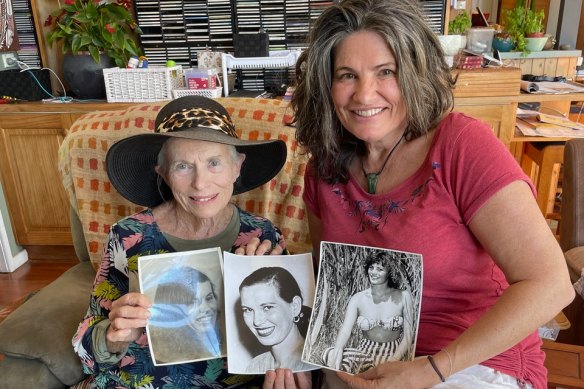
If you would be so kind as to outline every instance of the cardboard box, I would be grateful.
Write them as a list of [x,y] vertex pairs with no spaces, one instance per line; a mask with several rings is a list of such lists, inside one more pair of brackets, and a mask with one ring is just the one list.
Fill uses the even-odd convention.
[[184,71],[185,83],[189,89],[213,89],[217,87],[217,75],[218,77],[217,69],[212,68],[206,69],[192,68],[194,69],[187,69]]

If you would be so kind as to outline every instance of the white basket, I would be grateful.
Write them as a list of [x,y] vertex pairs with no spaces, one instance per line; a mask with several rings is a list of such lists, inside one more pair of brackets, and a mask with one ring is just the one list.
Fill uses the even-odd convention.
[[172,99],[172,90],[184,86],[184,79],[181,65],[171,67],[157,67],[125,69],[121,68],[111,68],[103,70],[107,100],[109,102],[149,102]]
[[173,97],[176,98],[192,95],[197,95],[206,97],[211,98],[217,98],[222,96],[222,92],[223,88],[218,86],[217,88],[207,89],[184,89],[186,88],[174,89],[172,91]]
[[290,67],[294,66],[296,63],[300,54],[300,51],[292,51],[284,56],[258,57],[235,57],[230,54],[222,53],[222,63],[223,69],[221,70],[225,73],[227,69],[276,69]]

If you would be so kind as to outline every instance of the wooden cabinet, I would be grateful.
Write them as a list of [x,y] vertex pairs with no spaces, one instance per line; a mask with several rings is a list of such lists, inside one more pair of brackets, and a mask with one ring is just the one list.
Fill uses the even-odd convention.
[[517,106],[517,102],[501,99],[471,98],[459,99],[455,100],[455,110],[466,114],[466,115],[481,119],[492,127],[495,134],[506,146],[510,147],[511,141],[508,135],[512,134],[515,126],[515,117]]
[[64,130],[57,126],[58,122],[50,115],[31,115],[36,120],[43,121],[42,128],[32,129],[21,126],[14,122],[15,127],[11,127],[3,118],[0,130],[0,159],[3,184],[17,242],[23,245],[37,244],[46,245],[62,245],[71,244],[68,215],[68,204],[63,188],[55,184],[60,182],[57,167],[57,156],[58,148],[65,134]]
[[58,149],[69,127],[82,114],[99,109],[117,109],[111,104],[71,104],[66,106],[32,103],[24,104],[7,105],[0,108],[0,176],[17,244],[24,245],[72,245],[69,218],[69,203],[61,183],[61,178],[58,171]]
[[495,134],[505,145],[511,149],[511,138],[514,133],[517,102],[515,97],[519,96],[521,75],[519,68],[482,68],[469,70],[453,70],[453,75],[456,81],[454,91],[454,109],[473,117],[481,119],[492,127]]

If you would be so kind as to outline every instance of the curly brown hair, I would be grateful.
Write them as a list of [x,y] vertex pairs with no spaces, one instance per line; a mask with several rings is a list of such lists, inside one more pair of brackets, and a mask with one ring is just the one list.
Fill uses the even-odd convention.
[[406,107],[407,127],[404,139],[411,140],[421,136],[436,126],[446,113],[452,110],[453,104],[452,90],[454,83],[441,46],[434,32],[430,29],[421,12],[414,2],[399,0],[346,0],[328,7],[317,20],[311,31],[308,48],[301,54],[296,66],[296,89],[291,103],[295,113],[296,137],[299,142],[312,156],[311,162],[317,177],[330,184],[348,181],[348,167],[354,155],[364,151],[364,143],[345,130],[336,115],[332,100],[331,91],[335,51],[342,40],[352,33],[365,30],[375,32],[383,38],[397,61],[397,79]]

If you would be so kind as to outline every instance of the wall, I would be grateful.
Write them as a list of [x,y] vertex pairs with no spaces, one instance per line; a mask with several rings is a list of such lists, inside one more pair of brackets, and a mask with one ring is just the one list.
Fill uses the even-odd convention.
[[[562,45],[569,45],[570,49],[574,49],[576,47],[576,43],[578,36],[578,28],[581,23],[580,16],[582,12],[582,0],[573,0],[563,1],[563,7],[561,14],[560,13],[560,6],[562,1],[558,0],[551,0],[550,9],[550,18],[549,16],[546,32],[550,33],[556,37],[558,49]],[[552,7],[554,10],[554,15],[552,17]]]
[[12,272],[28,261],[28,254],[26,250],[16,244],[4,195],[1,185],[0,186],[0,272]]
[[488,21],[494,23],[496,19],[498,7],[498,2],[495,0],[472,0],[471,13],[476,11],[476,7],[480,7],[482,12],[490,14]]
[[4,221],[5,226],[8,238],[10,245],[10,252],[15,255],[22,250],[22,247],[17,244],[14,235],[10,221],[10,218],[5,198],[3,188],[2,190],[2,185],[0,182],[0,212]]

